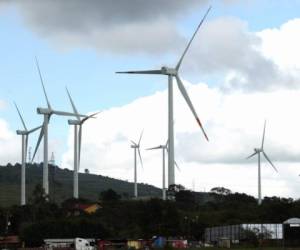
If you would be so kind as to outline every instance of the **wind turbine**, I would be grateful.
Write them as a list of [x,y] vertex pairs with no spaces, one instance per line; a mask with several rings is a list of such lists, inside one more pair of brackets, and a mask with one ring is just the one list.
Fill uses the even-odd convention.
[[30,130],[28,130],[25,124],[24,120],[16,103],[14,101],[14,104],[18,113],[20,119],[23,125],[24,129],[25,130],[18,130],[15,132],[19,135],[22,135],[22,153],[21,151],[22,157],[21,176],[21,206],[26,205],[26,160],[28,144],[28,140],[29,134],[30,134],[42,128],[42,126],[37,127]]
[[[76,114],[68,112],[53,110],[48,99],[43,80],[39,65],[37,58],[35,58],[36,64],[43,90],[44,94],[47,104],[47,108],[37,108],[37,113],[43,115],[44,117],[43,127],[41,130],[37,143],[32,160],[33,161],[36,154],[41,141],[44,136],[44,150],[43,169],[43,188],[47,196],[49,193],[49,189],[48,168],[48,126],[50,119],[50,118],[53,114],[61,116],[77,116]],[[84,115],[78,115],[81,117],[87,117]]]
[[264,140],[265,134],[266,122],[265,120],[263,132],[262,143],[260,148],[254,148],[254,153],[252,154],[248,157],[246,158],[248,159],[256,155],[257,153],[258,157],[258,202],[259,206],[262,202],[261,193],[261,160],[260,154],[262,153],[267,161],[268,161],[276,172],[278,172],[278,171],[267,155],[264,151]]
[[[74,125],[74,164],[73,191],[73,197],[77,199],[79,198],[78,185],[78,173],[80,166],[81,145],[82,139],[82,126],[84,122],[91,118],[94,118],[99,112],[93,114],[86,117],[81,120],[79,114],[77,110],[70,94],[67,88],[66,89],[67,93],[74,112],[76,114],[77,120],[68,120],[68,124],[70,125]],[[79,133],[78,130],[78,125],[79,127]]]
[[134,150],[134,197],[137,198],[138,196],[137,179],[137,151],[138,153],[141,165],[143,168],[143,164],[140,151],[140,144],[143,134],[143,130],[140,135],[140,137],[138,143],[131,141],[131,148],[135,149]]
[[[162,151],[162,196],[163,200],[166,200],[166,196],[165,177],[165,152],[166,150],[168,154],[168,140],[165,145],[161,145],[154,147],[146,149],[149,150],[154,150],[161,149]],[[174,163],[178,170],[180,170],[178,165],[177,164],[175,160],[174,159]]]
[[155,70],[130,71],[117,72],[115,73],[134,74],[145,74],[164,75],[168,76],[168,133],[169,145],[168,168],[168,186],[175,184],[174,158],[174,136],[173,115],[173,77],[175,77],[177,82],[178,87],[181,93],[194,116],[204,135],[207,140],[209,139],[206,134],[198,116],[195,110],[187,92],[179,76],[179,70],[182,62],[196,34],[199,29],[204,21],[209,12],[211,8],[210,6],[202,19],[184,51],[177,64],[175,68],[163,67],[161,69]]

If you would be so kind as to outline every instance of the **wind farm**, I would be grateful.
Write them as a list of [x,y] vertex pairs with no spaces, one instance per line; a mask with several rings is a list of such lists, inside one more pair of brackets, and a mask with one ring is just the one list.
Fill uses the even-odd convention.
[[126,248],[146,249],[170,247],[175,248],[197,248],[229,245],[242,249],[244,241],[249,249],[255,247],[293,245],[289,232],[298,228],[289,225],[300,225],[299,164],[299,120],[296,109],[300,104],[300,68],[298,48],[300,19],[296,11],[300,6],[296,3],[278,3],[271,5],[255,0],[249,4],[233,1],[148,1],[93,1],[88,5],[81,0],[71,3],[47,0],[35,4],[13,1],[0,3],[1,43],[0,140],[0,248],[6,248],[1,237],[18,236],[22,244],[16,246],[40,247],[49,240],[70,238],[75,245],[77,237],[95,240],[94,245],[99,247],[116,243],[107,239],[126,240]]

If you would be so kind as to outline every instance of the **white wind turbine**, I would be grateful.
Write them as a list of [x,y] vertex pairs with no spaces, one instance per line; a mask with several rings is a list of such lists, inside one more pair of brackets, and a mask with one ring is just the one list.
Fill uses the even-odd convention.
[[[38,114],[42,114],[44,117],[43,127],[41,130],[37,143],[32,159],[32,161],[33,161],[36,154],[41,141],[44,136],[44,141],[43,172],[43,188],[47,196],[49,193],[49,189],[48,168],[48,126],[50,119],[50,118],[53,114],[61,116],[77,116],[77,114],[72,113],[68,112],[53,110],[51,106],[48,98],[47,95],[43,81],[37,58],[36,59],[36,64],[38,71],[43,90],[47,104],[47,108],[37,108],[37,112]],[[78,115],[81,117],[87,117],[84,115]]]
[[19,116],[24,128],[24,130],[18,130],[15,132],[19,135],[22,135],[22,152],[21,150],[22,157],[21,176],[21,206],[26,205],[26,160],[28,144],[28,140],[29,134],[30,134],[42,128],[42,126],[39,126],[30,130],[28,130],[25,124],[24,120],[16,103],[14,103],[15,106]]
[[[154,150],[161,149],[162,151],[162,196],[163,200],[166,200],[166,191],[165,182],[166,184],[165,177],[165,152],[167,151],[168,154],[168,140],[165,145],[161,145],[154,147],[146,149],[149,150]],[[178,165],[177,164],[175,160],[174,159],[174,163],[178,170],[180,170]]]
[[184,51],[177,64],[175,68],[163,67],[161,69],[155,70],[131,71],[117,72],[115,73],[138,74],[147,74],[164,75],[168,76],[168,130],[169,148],[168,165],[168,186],[175,184],[174,158],[174,136],[173,115],[173,77],[175,77],[177,82],[178,87],[181,93],[189,107],[194,116],[204,135],[208,141],[208,138],[206,134],[198,116],[195,110],[187,92],[179,76],[179,70],[182,62],[197,32],[201,26],[209,12],[211,8],[210,6],[202,19],[193,35]]
[[137,198],[138,196],[137,178],[137,151],[138,153],[141,165],[143,168],[142,156],[141,158],[140,148],[140,144],[143,134],[143,130],[140,135],[140,137],[138,143],[135,142],[131,140],[131,148],[135,149],[134,150],[134,197]]
[[[79,114],[77,110],[70,94],[67,88],[66,89],[67,93],[74,112],[76,114],[77,120],[68,120],[68,124],[70,125],[74,125],[74,164],[73,191],[73,197],[77,199],[79,198],[78,183],[78,173],[80,166],[81,145],[82,141],[82,126],[84,122],[91,118],[94,118],[99,112],[93,114],[86,117],[81,120]],[[79,132],[78,129],[78,125],[79,127]]]
[[248,159],[252,157],[257,154],[258,156],[258,202],[259,206],[262,202],[261,193],[261,159],[260,154],[262,153],[267,161],[268,161],[276,172],[278,172],[276,168],[267,155],[264,151],[264,140],[265,134],[266,122],[265,120],[263,132],[262,143],[260,148],[254,148],[254,153],[252,154],[248,157],[246,158]]

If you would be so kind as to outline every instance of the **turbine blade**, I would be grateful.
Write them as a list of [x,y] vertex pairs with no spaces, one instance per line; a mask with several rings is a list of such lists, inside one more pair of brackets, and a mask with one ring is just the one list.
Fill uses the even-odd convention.
[[34,151],[33,158],[32,156],[31,162],[33,162],[38,149],[42,139],[44,135],[44,130],[42,126],[42,129],[41,129],[39,137]]
[[181,173],[181,170],[178,165],[176,161],[174,161],[174,163],[175,165],[179,172],[180,171]]
[[59,111],[53,110],[53,114],[59,115],[62,116],[73,116],[78,117],[76,116],[83,117],[88,117],[85,115],[77,114],[69,112]]
[[138,145],[134,142],[135,141],[130,140],[130,142],[136,146]]
[[143,134],[144,130],[141,131],[143,132],[141,132],[138,144],[139,147],[140,145],[140,144]]
[[16,108],[22,123],[25,130],[27,131],[27,129],[24,121],[19,109],[16,103],[14,101],[14,104]]
[[254,152],[254,153],[247,157],[246,159],[248,159],[252,157],[258,153],[256,152]]
[[139,71],[119,71],[115,73],[119,74],[163,74],[162,70],[143,70]]
[[84,118],[81,122],[82,125],[86,120],[87,120],[91,118],[97,118],[95,116],[101,112],[97,112],[95,113],[94,113]]
[[143,169],[143,163],[140,151],[140,148],[138,146],[138,153],[141,164],[141,165]]
[[177,84],[180,91],[189,107],[193,114],[204,135],[207,141],[209,141],[209,140],[200,121],[191,101],[185,88],[183,84],[178,75],[176,75]]
[[46,99],[48,108],[51,109],[51,106],[48,98],[47,95],[44,84],[42,76],[40,69],[39,64],[37,57],[35,57],[36,64],[38,71],[40,79],[43,89],[44,94]]
[[268,157],[264,151],[262,151],[262,152],[264,156],[274,169],[277,173],[278,171],[274,165]]
[[34,128],[28,131],[28,134],[32,133],[38,130],[44,126],[40,126],[35,128]]
[[81,121],[80,120],[80,116],[79,118],[78,112],[73,101],[71,96],[69,92],[67,87],[66,86],[66,90],[71,104],[73,109],[73,112],[76,114],[77,120]]
[[78,147],[78,172],[80,168],[81,150],[82,134],[82,127],[83,126],[79,125],[79,132]]
[[161,144],[160,146],[149,148],[145,149],[148,150],[152,150],[161,149],[162,148]]
[[261,148],[263,149],[264,144],[265,132],[266,125],[266,121],[265,119],[263,132],[262,143]]
[[204,16],[199,24],[190,40],[181,57],[176,66],[176,69],[179,70],[181,64],[193,40],[196,34],[203,23],[206,17],[211,9],[211,5],[206,12]]
[[[179,171],[181,171],[181,170],[176,161],[174,159],[174,164]],[[167,153],[169,153],[168,146],[168,140],[166,146],[166,148],[165,146]]]

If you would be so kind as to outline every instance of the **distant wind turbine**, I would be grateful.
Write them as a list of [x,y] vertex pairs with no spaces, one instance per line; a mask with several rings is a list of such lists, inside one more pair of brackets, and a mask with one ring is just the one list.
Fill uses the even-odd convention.
[[19,116],[24,128],[24,130],[18,130],[15,132],[19,135],[22,135],[22,153],[21,151],[22,157],[21,176],[21,206],[24,205],[26,205],[26,160],[28,144],[28,140],[29,134],[30,134],[42,128],[42,126],[39,126],[30,130],[28,130],[25,124],[24,120],[16,103],[14,103],[15,106]]
[[143,168],[143,163],[140,151],[140,144],[143,134],[143,130],[140,135],[140,137],[138,143],[131,141],[131,148],[135,149],[134,150],[134,197],[137,198],[138,196],[137,178],[137,151],[138,153],[141,165]]
[[267,155],[264,151],[264,142],[265,134],[266,122],[265,120],[263,132],[262,143],[260,148],[254,148],[254,153],[252,154],[248,157],[246,158],[248,159],[256,155],[257,153],[258,157],[258,202],[259,206],[262,202],[261,193],[261,163],[260,154],[262,153],[267,161],[268,161],[276,172],[278,172],[276,168]]
[[[91,118],[94,118],[99,112],[93,114],[81,119],[70,94],[67,88],[66,89],[67,93],[74,112],[76,114],[77,120],[68,120],[68,124],[70,125],[74,125],[74,167],[73,188],[73,197],[77,199],[79,198],[78,179],[78,174],[80,167],[81,144],[82,142],[82,126],[85,122],[86,121]],[[79,127],[79,133],[78,130],[78,125]]]
[[175,68],[163,67],[157,70],[153,70],[131,71],[117,72],[115,73],[138,74],[147,74],[164,75],[168,76],[168,130],[169,148],[168,165],[168,186],[175,184],[174,158],[174,136],[173,115],[173,77],[175,77],[177,82],[178,87],[181,93],[189,107],[194,116],[204,135],[207,140],[209,139],[206,134],[198,116],[195,110],[187,92],[179,76],[179,70],[182,62],[196,34],[199,29],[204,21],[209,12],[211,8],[210,6],[202,19],[193,35],[184,51],[177,64]]
[[[154,150],[161,149],[162,151],[162,199],[165,200],[166,200],[166,191],[165,182],[166,184],[165,177],[165,151],[169,152],[168,151],[168,140],[165,145],[161,145],[154,147],[146,149],[149,150]],[[177,164],[175,160],[174,159],[174,163],[178,170],[180,170],[178,165]]]
[[[44,115],[44,118],[43,127],[41,130],[36,146],[32,159],[32,161],[33,161],[36,154],[41,141],[44,136],[44,150],[43,171],[43,188],[47,196],[49,193],[49,189],[48,168],[48,126],[50,119],[50,118],[53,114],[61,116],[77,116],[76,114],[68,112],[53,110],[48,99],[43,80],[39,65],[37,58],[35,58],[36,60],[36,65],[39,75],[43,90],[44,94],[47,104],[47,108],[37,108],[37,113],[40,114]],[[81,117],[87,117],[84,115],[78,115]]]

